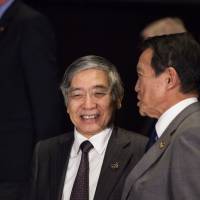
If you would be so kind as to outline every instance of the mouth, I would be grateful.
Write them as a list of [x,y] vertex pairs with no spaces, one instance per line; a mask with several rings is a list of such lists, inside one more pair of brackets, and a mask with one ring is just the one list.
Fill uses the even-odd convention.
[[86,114],[82,114],[81,116],[80,114],[81,119],[86,120],[94,120],[98,118],[99,116],[99,114],[88,114],[90,115]]

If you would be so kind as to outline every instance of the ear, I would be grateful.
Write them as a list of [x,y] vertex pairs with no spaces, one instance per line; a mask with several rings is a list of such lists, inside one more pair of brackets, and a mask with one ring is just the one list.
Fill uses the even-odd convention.
[[167,75],[166,80],[168,89],[171,89],[179,85],[180,81],[179,82],[179,77],[175,69],[176,68],[170,67],[169,66],[166,70]]
[[122,100],[120,98],[117,102],[117,109],[120,109],[122,105],[121,102]]
[[65,103],[66,106],[66,110],[69,115],[69,111],[68,104]]

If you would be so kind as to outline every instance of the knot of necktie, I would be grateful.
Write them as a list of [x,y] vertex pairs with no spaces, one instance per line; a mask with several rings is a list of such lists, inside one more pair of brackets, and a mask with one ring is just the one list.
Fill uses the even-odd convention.
[[88,153],[93,147],[93,146],[90,142],[90,141],[87,140],[85,141],[82,143],[81,142],[80,149],[83,151],[81,152]]
[[154,128],[149,137],[149,140],[146,146],[146,150],[144,151],[148,151],[148,149],[152,146],[153,146],[154,143],[158,140],[158,136],[155,128]]

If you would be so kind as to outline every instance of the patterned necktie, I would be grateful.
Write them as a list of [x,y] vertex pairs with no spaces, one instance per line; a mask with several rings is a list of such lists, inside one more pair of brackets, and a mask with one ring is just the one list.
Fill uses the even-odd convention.
[[157,133],[155,128],[154,128],[150,135],[148,143],[147,143],[145,152],[147,152],[150,147],[157,141],[158,137]]
[[93,145],[88,141],[84,141],[80,146],[81,151],[82,149],[82,154],[80,163],[79,167],[71,193],[70,200],[89,200],[89,168],[88,153],[93,147]]

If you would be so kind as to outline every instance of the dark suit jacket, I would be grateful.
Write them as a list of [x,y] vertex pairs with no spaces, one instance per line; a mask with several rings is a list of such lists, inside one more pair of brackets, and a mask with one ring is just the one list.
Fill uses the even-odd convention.
[[0,188],[0,199],[16,199],[20,192],[21,185],[26,185],[26,181],[28,177],[29,164],[32,157],[33,146],[37,140],[54,136],[63,132],[63,115],[64,109],[62,100],[58,90],[58,70],[56,64],[54,38],[52,31],[45,17],[17,0],[6,12],[0,20],[0,89],[1,93],[0,102]]
[[[115,128],[113,131],[106,150],[105,156],[97,186],[95,194],[94,200],[116,200],[120,199],[125,178],[129,172],[135,165],[144,153],[145,146],[147,139],[143,136],[118,128]],[[39,142],[36,147],[35,151],[33,169],[33,173],[31,187],[31,200],[61,200],[66,172],[67,167],[72,144],[74,140],[73,134],[67,134]],[[116,168],[112,166],[117,163],[120,167]]]
[[199,170],[200,164],[200,103],[194,103],[182,111],[170,124],[156,143],[152,146],[138,163],[128,176],[124,188],[122,200],[188,200],[199,200],[200,196],[200,174]]

